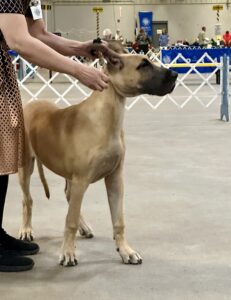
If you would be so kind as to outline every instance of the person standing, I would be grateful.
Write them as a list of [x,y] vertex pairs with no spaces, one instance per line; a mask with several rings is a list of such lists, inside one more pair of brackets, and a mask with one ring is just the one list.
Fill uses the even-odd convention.
[[200,47],[204,47],[206,46],[208,42],[208,38],[206,36],[206,28],[207,27],[203,26],[200,33],[198,35],[198,42]]
[[98,56],[99,51],[105,56],[116,56],[116,54],[107,47],[107,43],[105,42],[95,44],[93,41],[83,42],[68,40],[46,31],[42,17],[41,4],[39,0],[0,0],[0,112],[0,271],[7,272],[25,271],[33,268],[34,263],[32,259],[24,256],[35,254],[39,251],[39,245],[19,240],[6,233],[2,226],[5,201],[7,191],[9,175],[17,172],[19,168],[23,166],[24,154],[24,124],[21,100],[20,94],[15,73],[8,50],[10,49],[14,50],[27,60],[32,63],[51,70],[68,74],[76,78],[82,83],[92,89],[101,91],[108,87],[109,77],[102,72],[92,67],[87,66],[70,59],[65,56],[85,56],[91,58]]
[[228,47],[230,47],[231,45],[231,35],[228,30],[227,30],[223,36],[224,45]]
[[141,28],[139,33],[136,38],[136,42],[138,47],[138,51],[140,52],[143,51],[145,55],[147,53],[151,43],[151,41],[147,34],[146,34],[144,29],[142,28]]
[[169,37],[165,29],[163,29],[161,35],[160,33],[159,42],[159,46],[162,47],[167,47],[169,42]]
[[108,28],[107,28],[103,30],[103,39],[107,41],[108,39],[108,41],[112,40],[112,31]]
[[119,28],[118,30],[117,28],[115,36],[115,40],[120,41],[123,45],[124,39]]

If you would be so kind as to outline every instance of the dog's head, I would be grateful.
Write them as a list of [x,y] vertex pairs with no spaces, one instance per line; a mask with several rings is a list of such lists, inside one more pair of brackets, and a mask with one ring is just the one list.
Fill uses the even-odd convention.
[[167,94],[173,91],[178,74],[173,71],[156,65],[150,61],[147,57],[143,55],[133,54],[127,54],[121,44],[115,42],[114,44],[109,43],[109,47],[116,52],[120,54],[118,57],[111,57],[107,59],[107,73],[109,74],[110,80],[116,91],[121,95],[127,97],[131,97],[136,96],[142,94],[148,94],[162,96]]

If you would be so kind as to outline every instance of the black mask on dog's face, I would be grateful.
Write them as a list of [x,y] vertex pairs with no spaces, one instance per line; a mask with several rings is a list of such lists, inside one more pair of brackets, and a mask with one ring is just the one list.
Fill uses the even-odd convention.
[[139,83],[140,87],[140,92],[143,94],[149,94],[153,95],[162,96],[167,94],[173,91],[178,74],[174,71],[161,67],[157,66],[146,59],[145,59],[139,64],[138,68],[142,74],[141,79]]
[[146,56],[141,55],[125,54],[121,54],[118,58],[112,59],[107,61],[107,69],[112,83],[116,91],[121,95],[125,97],[131,97],[136,96],[142,94],[148,94],[162,96],[170,92],[174,89],[177,76],[176,72],[160,67],[152,63]]

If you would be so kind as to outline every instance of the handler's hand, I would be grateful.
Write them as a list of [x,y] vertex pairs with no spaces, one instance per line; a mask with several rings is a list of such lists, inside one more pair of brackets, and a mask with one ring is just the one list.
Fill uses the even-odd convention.
[[91,89],[101,91],[108,87],[109,77],[101,71],[93,67],[90,67],[83,64],[76,63],[76,69],[74,75],[81,83],[85,85]]

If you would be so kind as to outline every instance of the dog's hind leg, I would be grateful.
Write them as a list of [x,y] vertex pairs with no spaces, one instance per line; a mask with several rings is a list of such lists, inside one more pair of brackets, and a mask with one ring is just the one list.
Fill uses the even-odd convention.
[[[78,229],[81,236],[88,238],[93,238],[94,236],[93,231],[91,227],[85,220],[85,219],[82,214],[80,214],[80,218],[79,227]],[[66,197],[69,204],[70,196],[70,189],[71,185],[69,180],[66,179],[65,190]]]
[[80,220],[79,229],[78,229],[81,236],[88,238],[93,238],[94,236],[93,231],[90,225],[85,220],[82,214],[80,216]]
[[31,222],[32,216],[32,211],[33,201],[30,192],[30,178],[34,168],[34,162],[35,158],[31,157],[30,158],[26,158],[27,161],[23,167],[19,169],[19,180],[23,193],[23,210],[22,223],[19,234],[20,239],[26,240],[30,241],[33,240],[32,224]]
[[122,166],[122,162],[116,171],[115,170],[112,174],[105,178],[105,182],[106,186],[110,209],[111,213],[113,228],[114,239],[115,239],[117,249],[122,259],[125,264],[141,264],[142,260],[141,256],[129,246],[126,240],[124,231],[125,227],[124,222],[123,194],[123,189]]
[[73,266],[77,265],[77,259],[75,253],[75,247],[76,233],[79,227],[80,215],[81,205],[84,194],[89,184],[83,180],[79,180],[75,178],[71,181],[70,186],[70,191],[69,206],[68,213],[66,219],[64,238],[62,248],[60,259],[60,264],[66,266]]

